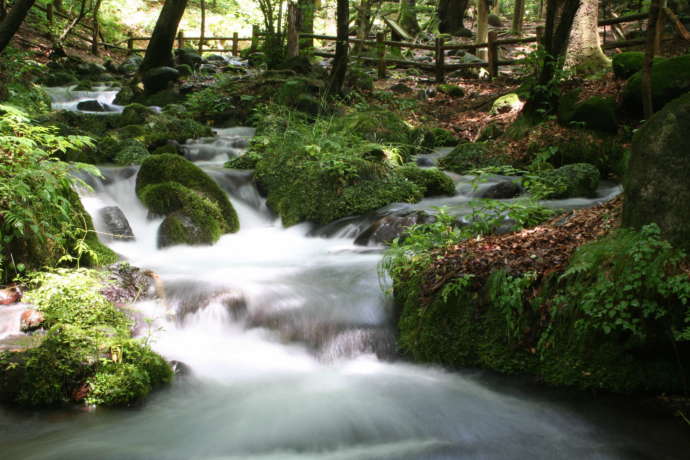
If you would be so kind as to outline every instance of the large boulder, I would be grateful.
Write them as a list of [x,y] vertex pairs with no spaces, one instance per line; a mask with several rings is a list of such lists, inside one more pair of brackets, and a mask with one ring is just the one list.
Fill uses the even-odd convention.
[[404,237],[406,231],[410,226],[415,225],[434,222],[436,218],[423,211],[414,211],[401,214],[384,216],[373,223],[356,237],[354,244],[362,246],[373,244],[377,245],[382,244],[386,245],[391,243],[394,239]]
[[[656,63],[652,68],[652,93],[654,111],[660,110],[665,104],[689,91],[690,91],[690,54],[672,58]],[[641,90],[642,76],[641,72],[637,72],[628,81],[622,93],[622,100],[623,108],[633,114],[642,114]]]
[[[631,51],[615,54],[612,58],[612,64],[614,75],[620,79],[628,79],[643,68],[644,58],[644,52],[636,51]],[[665,59],[660,57],[654,57],[654,66]]]
[[170,154],[152,155],[144,161],[137,177],[136,192],[144,204],[153,214],[167,216],[159,232],[159,244],[164,246],[172,244],[212,244],[224,233],[235,232],[240,228],[237,214],[224,191],[207,175],[198,167],[181,156]]
[[184,49],[179,49],[175,50],[175,54],[176,58],[178,64],[184,64],[189,66],[194,69],[199,67],[202,62],[202,58],[195,50],[186,48]]
[[688,146],[687,136],[690,131],[690,92],[669,104],[649,119],[635,135],[632,144],[632,152],[625,184],[625,203],[623,215],[623,225],[638,228],[653,222],[661,228],[663,236],[675,246],[690,251],[690,227],[687,220],[690,213],[690,187],[687,176],[690,172],[690,153]]
[[575,105],[567,121],[570,123],[574,122],[583,124],[585,128],[606,132],[615,133],[617,129],[616,104],[613,98],[594,96]]
[[180,73],[177,69],[170,67],[157,67],[144,72],[142,79],[145,88],[148,93],[155,93],[167,89],[172,82],[176,81],[179,77]]
[[104,237],[108,241],[116,240],[134,241],[134,234],[128,221],[122,210],[116,206],[110,206],[99,209],[99,216],[103,222],[108,233]]
[[443,172],[435,168],[423,169],[413,164],[407,164],[400,168],[400,171],[404,177],[418,186],[426,197],[441,195],[453,195],[455,192],[455,186],[451,178]]

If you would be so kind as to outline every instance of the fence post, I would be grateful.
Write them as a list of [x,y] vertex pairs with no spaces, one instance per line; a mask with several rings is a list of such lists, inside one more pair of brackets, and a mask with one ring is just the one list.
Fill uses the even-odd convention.
[[289,58],[298,56],[299,52],[299,34],[297,20],[298,18],[297,5],[291,2],[288,5],[288,16],[287,21],[288,25],[287,38],[287,57]]
[[233,32],[232,47],[232,51],[233,57],[238,57],[239,53],[239,37],[237,32]]
[[259,29],[257,25],[253,25],[252,28],[251,46],[250,47],[251,51],[256,51],[258,48],[258,39]]
[[488,34],[488,55],[487,53],[488,69],[489,73],[492,78],[496,78],[498,75],[498,62],[499,58],[498,53],[498,45],[495,43],[497,39],[497,31],[490,31]]
[[134,40],[133,35],[131,32],[128,34],[127,47],[128,51],[128,55],[129,55],[133,54],[134,50]]
[[545,31],[545,27],[540,25],[541,26],[537,26],[536,31],[537,44],[542,46]]
[[378,66],[378,79],[386,79],[385,47],[385,43],[384,42],[385,36],[383,32],[378,32],[376,35],[377,48]]
[[436,77],[436,83],[443,83],[445,78],[444,75],[445,65],[444,61],[445,57],[444,48],[444,37],[437,37],[435,43]]
[[47,20],[50,25],[53,25],[54,17],[54,6],[52,2],[51,2],[47,4],[46,9],[46,16]]
[[183,29],[178,32],[178,49],[183,49],[185,46],[185,42]]
[[91,51],[94,56],[98,56],[99,54],[98,46],[99,40],[99,31],[100,27],[99,22],[97,17],[95,17],[93,22],[92,37],[92,44]]

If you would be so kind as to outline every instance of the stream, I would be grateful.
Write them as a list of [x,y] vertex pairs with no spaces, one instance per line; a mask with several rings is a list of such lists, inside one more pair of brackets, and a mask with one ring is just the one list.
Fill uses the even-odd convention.
[[[156,247],[158,220],[150,219],[133,191],[138,167],[102,167],[103,179],[90,178],[94,191],[82,194],[82,202],[94,218],[97,230],[106,231],[98,210],[110,205],[121,208],[136,237],[134,241],[105,242],[131,264],[157,272],[165,285],[165,300],[140,302],[136,306],[151,322],[141,333],[163,357],[183,363],[190,369],[189,375],[178,377],[170,387],[153,393],[142,406],[129,409],[82,408],[28,411],[0,409],[0,459],[180,459],[522,459],[686,459],[690,448],[688,430],[673,420],[626,399],[555,390],[476,370],[451,371],[404,362],[396,353],[390,298],[383,293],[390,283],[376,272],[384,248],[354,245],[355,235],[373,219],[369,216],[350,218],[322,229],[306,224],[284,228],[254,187],[250,172],[224,169],[221,164],[231,156],[242,154],[254,130],[248,128],[219,128],[217,137],[187,143],[187,157],[198,164],[226,190],[240,217],[241,231],[223,236],[214,246],[176,246],[160,250]],[[383,215],[405,209],[427,209],[446,204],[456,215],[466,214],[473,192],[470,177],[454,176],[458,191],[455,197],[428,199],[414,205],[392,205],[377,213]],[[604,183],[597,199],[547,203],[555,207],[583,207],[609,199],[621,191],[619,186]],[[60,108],[73,109],[75,100],[94,97],[67,90],[50,90]],[[95,93],[108,103],[110,94]]]

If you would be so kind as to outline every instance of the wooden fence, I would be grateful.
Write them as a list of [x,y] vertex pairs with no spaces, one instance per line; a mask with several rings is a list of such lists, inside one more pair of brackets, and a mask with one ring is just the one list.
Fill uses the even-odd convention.
[[[385,40],[385,33],[377,33],[375,40],[367,39],[348,38],[348,43],[374,47],[376,56],[352,55],[355,59],[376,64],[379,79],[386,78],[387,65],[414,67],[434,72],[436,81],[440,83],[445,80],[445,74],[451,71],[469,68],[486,68],[491,77],[498,76],[500,66],[524,64],[524,59],[500,59],[498,47],[539,42],[543,33],[543,25],[536,28],[536,35],[531,37],[499,39],[497,31],[490,31],[486,43],[446,44],[444,37],[436,38],[434,44],[424,44]],[[252,37],[242,37],[236,32],[226,37],[186,37],[183,31],[179,31],[176,42],[177,48],[185,48],[189,42],[196,42],[199,52],[231,52],[234,56],[238,56],[241,42],[251,42],[251,49],[257,49],[259,39],[267,34],[259,32],[258,26],[252,26]],[[82,28],[89,36],[72,31],[73,35],[90,43],[93,54],[98,54],[99,46],[130,52],[144,52],[146,48],[136,48],[135,43],[143,41],[149,41],[151,37],[136,37],[131,35],[126,39],[118,43],[112,44],[105,43],[97,20],[79,22],[74,26]],[[299,39],[315,39],[324,42],[337,41],[337,37],[317,34],[301,34],[296,31],[297,22],[294,17],[298,8],[290,8],[288,14],[288,27],[287,36],[289,55],[299,55]],[[386,56],[387,47],[402,49],[424,50],[433,52],[432,62],[424,62],[391,58]],[[486,59],[479,62],[459,63],[446,63],[446,52],[461,50],[474,54],[486,48]],[[645,12],[621,17],[599,20],[599,26],[604,27],[624,23],[647,20],[648,16]],[[644,44],[646,38],[607,42],[602,45],[603,49],[622,48]],[[670,20],[682,38],[690,41],[690,35],[670,9],[664,8],[664,16]],[[33,6],[44,12],[51,25],[55,16],[70,20],[68,16],[54,9],[51,2],[45,7],[38,5]],[[334,53],[309,49],[310,55],[332,58]],[[674,38],[659,35],[656,39],[657,44]],[[210,42],[217,46],[204,47]],[[226,42],[232,42],[230,47],[225,46]],[[657,28],[660,34],[662,28]]]
[[[385,40],[385,33],[378,33],[375,40],[365,40],[354,38],[348,38],[348,43],[370,46],[376,50],[376,57],[352,55],[352,58],[367,62],[376,63],[379,80],[386,78],[386,70],[388,65],[394,65],[419,68],[423,70],[434,71],[436,82],[441,83],[445,80],[445,74],[451,71],[470,68],[486,68],[491,77],[498,76],[500,66],[523,64],[525,59],[509,59],[500,60],[499,55],[499,47],[522,44],[536,43],[540,41],[544,30],[543,26],[538,26],[536,35],[531,37],[499,39],[497,31],[489,31],[487,42],[462,44],[446,44],[443,37],[436,38],[434,45]],[[394,48],[433,51],[433,62],[423,62],[391,58],[386,56],[386,47]],[[460,50],[475,54],[481,49],[486,49],[486,59],[480,62],[460,63],[446,63],[446,52]],[[598,22],[600,27],[643,20],[648,18],[648,14],[635,14],[622,17],[605,19]],[[601,46],[605,49],[623,48],[645,44],[646,38],[634,39],[610,42],[606,42]],[[317,34],[296,34],[298,38],[315,39],[322,41],[337,41],[337,37]],[[316,50],[308,52],[316,56],[333,58],[335,53]],[[673,37],[662,36],[659,41],[673,40]],[[682,37],[687,39],[682,30],[678,29]]]

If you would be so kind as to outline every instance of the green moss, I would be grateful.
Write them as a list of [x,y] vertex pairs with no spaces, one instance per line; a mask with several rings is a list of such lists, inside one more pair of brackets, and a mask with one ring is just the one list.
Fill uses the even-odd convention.
[[75,392],[89,392],[88,401],[95,404],[114,405],[128,405],[149,393],[154,386],[170,382],[173,372],[165,360],[138,341],[130,338],[130,320],[100,293],[106,277],[97,271],[80,269],[33,274],[30,283],[31,289],[25,297],[43,312],[49,329],[43,341],[37,346],[26,351],[0,354],[0,394],[4,400],[26,406],[42,406],[64,404],[75,400]]
[[[689,91],[690,91],[690,54],[681,56],[670,58],[656,64],[652,67],[652,97],[654,110],[660,110],[665,104]],[[633,114],[642,114],[641,87],[642,77],[641,72],[636,72],[628,81],[622,93],[622,100],[623,108]]]
[[517,110],[521,106],[521,102],[519,97],[517,93],[509,93],[496,99],[492,105],[491,114],[495,114],[502,113],[505,111]]
[[440,92],[454,98],[463,97],[465,93],[463,89],[456,85],[448,84],[441,84],[436,87]]
[[[638,51],[631,51],[612,55],[612,64],[614,75],[620,79],[627,79],[639,71],[642,70],[644,62],[644,52]],[[666,59],[660,57],[656,57],[655,56],[653,66],[661,62]]]
[[600,131],[614,133],[617,131],[616,103],[612,98],[604,97],[594,96],[581,102],[574,104],[571,109],[567,110],[563,108],[559,108],[559,121],[566,123],[575,123],[582,124],[585,128]]
[[134,125],[139,125],[145,123],[151,115],[155,114],[154,110],[141,104],[135,103],[126,106],[120,116],[120,122],[121,126]]
[[420,145],[425,148],[430,149],[438,147],[443,147],[454,146],[458,144],[458,140],[452,132],[442,128],[436,127],[434,128],[418,128],[414,130],[413,137],[420,139]]
[[352,112],[341,119],[337,121],[344,129],[353,133],[369,141],[384,144],[392,144],[398,146],[405,155],[413,153],[416,147],[415,142],[416,141],[413,128],[395,113],[388,110],[377,110],[372,110]]
[[256,152],[250,151],[242,155],[234,158],[225,163],[225,168],[238,169],[255,169],[258,162],[262,156]]
[[492,145],[488,142],[478,142],[474,143],[461,143],[451,152],[446,156],[440,159],[439,166],[443,169],[451,171],[460,174],[464,174],[474,169],[500,165],[509,164],[509,160],[499,152],[492,149]]
[[586,163],[576,163],[566,165],[554,170],[547,171],[541,175],[541,179],[556,190],[546,198],[552,199],[561,198],[584,197],[594,197],[599,184],[600,174],[597,168],[593,165]]
[[[149,157],[144,161],[137,177],[136,188],[137,194],[147,204],[153,203],[151,198],[146,199],[145,189],[153,185],[174,182],[201,195],[219,208],[224,223],[223,232],[236,232],[239,228],[239,223],[237,215],[225,192],[207,175],[197,166],[180,156],[171,154],[163,154]],[[179,190],[167,185],[166,189],[170,191]],[[171,193],[171,196],[179,198],[176,193]]]
[[213,130],[208,126],[200,123],[190,118],[184,118],[180,119],[163,113],[150,117],[150,119],[145,129],[145,135],[144,139],[145,143],[150,144],[164,143],[169,140],[175,140],[181,143],[185,142],[189,139],[194,139],[213,136]]
[[455,186],[451,178],[436,168],[423,169],[411,164],[406,164],[399,169],[400,173],[406,178],[418,186],[426,197],[441,195],[453,195],[455,192]]

